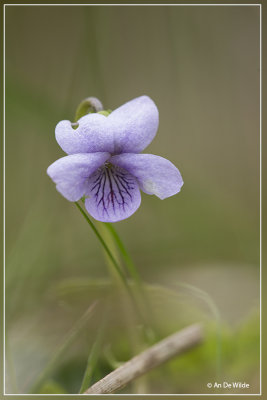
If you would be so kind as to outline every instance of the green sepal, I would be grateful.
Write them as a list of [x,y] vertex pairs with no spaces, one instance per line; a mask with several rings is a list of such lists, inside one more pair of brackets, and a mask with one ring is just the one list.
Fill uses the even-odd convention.
[[85,99],[77,106],[75,117],[75,122],[76,122],[81,118],[86,115],[91,113],[95,113],[99,112],[103,110],[103,106],[101,102],[97,98],[93,97],[89,97]]
[[109,109],[107,110],[103,110],[98,112],[98,114],[101,114],[105,116],[111,115],[109,114],[113,111]]

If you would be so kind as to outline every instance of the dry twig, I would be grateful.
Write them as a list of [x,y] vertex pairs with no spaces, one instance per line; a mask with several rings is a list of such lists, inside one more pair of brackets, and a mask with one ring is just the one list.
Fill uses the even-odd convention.
[[195,324],[183,329],[183,330],[177,332],[157,343],[133,358],[94,384],[83,393],[86,394],[99,394],[112,393],[123,388],[127,384],[154,368],[162,364],[172,358],[190,349],[200,343],[203,338],[202,328],[199,324]]

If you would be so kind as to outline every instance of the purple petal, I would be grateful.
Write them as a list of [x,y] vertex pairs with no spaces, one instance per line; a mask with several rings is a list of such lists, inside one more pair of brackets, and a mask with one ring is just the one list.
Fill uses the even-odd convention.
[[47,173],[56,184],[57,189],[68,201],[78,201],[85,193],[88,187],[88,178],[110,157],[110,153],[96,153],[92,154],[76,154],[67,156],[59,159],[49,166],[47,170]]
[[146,194],[154,194],[161,199],[164,199],[173,195],[179,192],[183,184],[183,180],[179,171],[170,161],[162,157],[150,154],[133,154],[130,153],[113,156],[109,161],[113,164],[122,167],[131,174],[136,177],[140,187]]
[[86,194],[88,197],[85,201],[85,206],[89,214],[90,214],[97,220],[105,222],[116,222],[127,218],[137,210],[141,202],[141,196],[137,181],[133,176],[123,169],[119,167],[115,167],[109,164],[98,169],[89,179],[89,188]]
[[114,151],[115,154],[124,153],[139,153],[147,147],[153,139],[157,131],[159,121],[158,110],[154,102],[148,96],[142,96],[126,103],[114,111],[107,117],[109,124],[113,126],[115,146]]
[[133,152],[137,153],[141,151],[151,142],[155,135],[158,127],[158,111],[156,106],[152,100],[146,96],[142,96],[125,104],[114,111],[107,117],[101,114],[95,113],[89,114],[81,118],[76,124],[71,124],[69,120],[64,120],[58,123],[55,130],[56,140],[63,150],[68,154],[84,153],[105,152],[116,154],[124,152]]
[[68,154],[83,153],[106,152],[114,153],[114,146],[113,131],[110,130],[107,117],[101,114],[93,113],[85,116],[80,119],[77,124],[71,124],[71,121],[64,120],[58,123],[55,130],[56,140],[63,150]]

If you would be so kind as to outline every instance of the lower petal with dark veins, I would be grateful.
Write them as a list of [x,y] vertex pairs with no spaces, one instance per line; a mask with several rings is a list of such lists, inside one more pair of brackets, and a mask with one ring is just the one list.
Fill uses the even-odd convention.
[[141,201],[141,196],[138,184],[136,178],[122,168],[114,166],[111,164],[107,163],[100,168],[92,175],[88,178],[88,189],[86,192],[85,206],[88,212],[97,220],[104,222],[116,222],[127,218],[135,212],[139,208]]

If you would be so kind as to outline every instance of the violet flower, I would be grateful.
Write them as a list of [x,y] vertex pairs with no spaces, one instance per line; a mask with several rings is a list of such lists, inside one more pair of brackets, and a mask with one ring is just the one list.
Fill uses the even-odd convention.
[[164,199],[179,192],[183,184],[183,180],[179,171],[171,162],[164,158],[150,154],[140,154],[152,141],[157,131],[159,120],[157,107],[149,97],[141,96],[121,106],[107,116],[100,113],[94,113],[88,114],[79,119],[76,125],[66,120],[59,122],[55,131],[57,141],[61,147],[68,155],[56,161],[48,167],[47,173],[56,184],[56,188],[67,200],[75,202],[85,196],[85,207],[89,214],[97,220],[105,222],[116,222],[129,217],[139,208],[141,201],[140,189],[144,192]]

